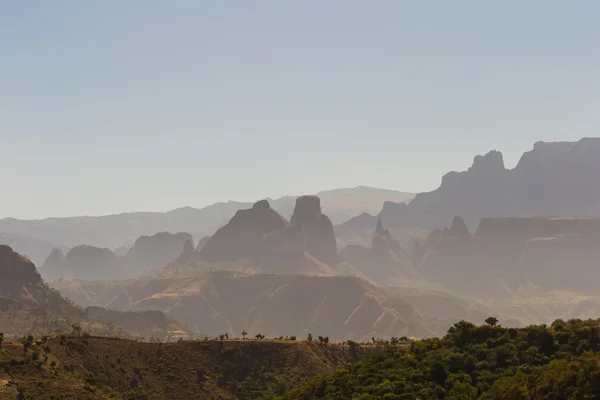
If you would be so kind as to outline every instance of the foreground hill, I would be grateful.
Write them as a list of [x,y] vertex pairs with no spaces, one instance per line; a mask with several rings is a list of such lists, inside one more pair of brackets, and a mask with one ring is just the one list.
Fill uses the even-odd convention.
[[[33,258],[39,266],[55,247],[65,249],[80,245],[88,245],[96,247],[113,249],[125,245],[129,247],[139,237],[165,231],[172,232],[190,232],[198,240],[207,235],[211,235],[239,210],[251,207],[253,203],[229,201],[215,204],[200,209],[186,207],[163,213],[159,212],[138,212],[96,217],[77,217],[51,218],[39,220],[19,220],[12,218],[0,219],[0,233],[10,234],[16,250]],[[382,207],[384,201],[408,202],[413,198],[414,194],[361,186],[355,188],[339,189],[317,193],[322,199],[323,211],[330,216],[336,225],[364,212],[374,213]],[[297,196],[290,196],[277,199],[269,199],[274,209],[287,218],[291,216]]]
[[512,400],[543,399],[591,399],[600,397],[600,355],[600,323],[596,320],[555,321],[551,326],[530,326],[520,329],[508,329],[496,325],[497,320],[489,319],[489,325],[477,326],[463,321],[454,325],[442,339],[430,339],[413,342],[409,348],[391,346],[353,366],[338,371],[332,376],[319,377],[299,389],[285,395],[281,399],[366,399],[477,399]]
[[440,187],[434,191],[418,194],[409,204],[396,204],[389,202],[378,215],[363,216],[350,220],[335,229],[339,236],[345,238],[344,243],[358,240],[357,237],[369,236],[378,217],[399,238],[415,229],[424,228],[431,230],[441,226],[449,226],[456,215],[462,216],[469,227],[474,229],[482,218],[503,217],[574,216],[600,217],[600,138],[584,138],[577,142],[537,142],[531,151],[524,153],[514,170],[505,168],[502,154],[496,150],[481,156],[476,156],[472,165],[467,171],[447,173],[442,179]]
[[336,369],[348,366],[364,357],[365,351],[359,347],[348,348],[337,345],[289,341],[203,341],[171,343],[151,343],[103,338],[60,337],[31,343],[26,350],[22,343],[5,341],[0,346],[0,399],[115,399],[217,399],[221,400],[271,398],[285,393],[318,374],[332,373]]
[[249,275],[231,272],[215,272],[188,279],[158,279],[133,281],[128,283],[60,281],[53,284],[62,294],[82,306],[100,306],[124,311],[159,310],[181,322],[198,335],[216,336],[227,332],[231,337],[238,336],[244,329],[252,335],[261,334],[273,337],[292,335],[304,337],[310,333],[314,335],[327,335],[333,340],[368,340],[372,337],[411,336],[421,337],[434,335],[423,323],[422,317],[411,305],[400,299],[391,298],[380,288],[358,278],[291,275]]

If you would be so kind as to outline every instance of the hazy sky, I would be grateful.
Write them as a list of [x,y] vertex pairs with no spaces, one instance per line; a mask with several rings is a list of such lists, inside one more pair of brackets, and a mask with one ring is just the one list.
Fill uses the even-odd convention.
[[493,149],[503,151],[507,166],[514,166],[520,154],[539,140],[577,140],[584,136],[600,136],[600,1],[488,1],[314,0],[293,1],[107,0],[0,0],[0,215],[25,218],[73,215],[94,215],[137,210],[166,210],[185,205],[202,206],[219,200],[252,200],[362,184],[408,191],[435,189],[446,171],[467,169],[475,155]]

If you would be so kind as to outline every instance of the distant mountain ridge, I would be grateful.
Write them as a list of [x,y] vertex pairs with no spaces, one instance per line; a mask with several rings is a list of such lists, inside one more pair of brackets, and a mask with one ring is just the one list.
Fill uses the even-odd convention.
[[461,216],[469,228],[475,229],[482,218],[521,217],[577,216],[600,217],[600,138],[584,138],[576,142],[537,142],[531,151],[525,152],[514,169],[506,169],[501,152],[495,150],[475,157],[472,166],[465,172],[450,172],[443,176],[441,184],[437,190],[417,194],[409,204],[388,201],[377,215],[361,215],[335,227],[339,236],[356,236],[367,230],[372,230],[377,220],[381,219],[385,226],[391,229],[417,227],[430,230],[443,226],[449,226],[456,215]]
[[[137,212],[95,217],[82,216],[78,217],[50,218],[38,220],[20,220],[12,218],[0,219],[0,244],[3,244],[3,236],[18,251],[31,257],[36,264],[41,265],[54,247],[65,251],[72,247],[83,244],[103,248],[115,249],[124,245],[131,246],[136,239],[141,236],[153,235],[159,232],[189,232],[197,241],[206,236],[211,235],[231,218],[238,210],[250,208],[254,202],[244,202],[231,201],[216,203],[200,209],[184,207],[167,212]],[[317,194],[322,200],[323,212],[328,215],[334,224],[338,224],[364,212],[376,213],[386,201],[409,202],[415,194],[361,186],[352,188],[324,191]],[[285,217],[290,219],[296,200],[299,196],[287,196],[277,199],[267,199],[275,210]]]

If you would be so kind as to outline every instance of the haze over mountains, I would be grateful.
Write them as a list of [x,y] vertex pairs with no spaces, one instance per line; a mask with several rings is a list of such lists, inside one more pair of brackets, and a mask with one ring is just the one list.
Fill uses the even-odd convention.
[[467,171],[447,173],[442,179],[440,187],[433,191],[419,194],[408,204],[387,203],[378,215],[372,217],[362,216],[356,217],[340,225],[337,229],[341,232],[374,226],[377,218],[381,219],[386,226],[392,228],[425,228],[429,230],[450,225],[455,216],[461,216],[471,229],[475,229],[482,218],[501,217],[574,216],[600,217],[600,156],[600,138],[584,138],[577,142],[537,142],[531,151],[524,153],[514,170],[505,169],[501,152],[493,151],[475,157],[472,165]]
[[[410,203],[384,200],[385,192],[364,187],[328,193],[340,204],[352,204],[355,217],[335,227],[320,196],[303,196],[277,201],[261,200],[253,204],[227,203],[211,206],[224,212],[209,215],[212,222],[225,218],[209,235],[194,239],[195,228],[183,233],[169,233],[163,225],[158,233],[138,238],[130,249],[115,250],[83,244],[66,251],[55,249],[39,270],[61,293],[83,307],[94,306],[94,315],[117,322],[127,331],[127,312],[153,311],[159,313],[150,318],[137,313],[137,332],[151,332],[148,321],[156,321],[163,333],[187,325],[191,333],[213,335],[245,329],[254,334],[299,335],[320,331],[338,340],[365,340],[372,336],[428,336],[442,334],[456,319],[470,319],[480,323],[486,315],[495,314],[506,324],[547,323],[555,318],[589,317],[600,311],[600,297],[597,293],[600,252],[600,139],[584,139],[575,143],[537,143],[512,171],[504,168],[498,151],[477,157],[469,171],[447,173],[436,191],[418,194]],[[8,220],[18,226],[32,225],[48,236],[50,220],[28,222]],[[359,211],[359,197],[380,204],[372,214]],[[118,231],[122,224],[118,222],[102,241],[128,234]],[[194,224],[196,220],[175,217],[170,223]],[[128,216],[90,218],[95,224]],[[59,219],[57,229],[60,235],[62,223],[74,224],[77,219]],[[291,204],[281,213],[273,204]],[[173,214],[159,214],[163,221]],[[207,208],[192,213],[208,213]]]
[[[130,247],[139,236],[151,236],[159,232],[187,232],[193,235],[197,241],[206,236],[211,235],[231,218],[238,210],[251,207],[253,203],[230,201],[214,204],[200,209],[185,207],[163,213],[137,212],[97,217],[77,217],[49,218],[41,220],[21,220],[6,218],[0,220],[0,241],[11,246],[32,258],[36,263],[41,265],[55,247],[65,251],[78,245],[85,245],[103,248],[116,249],[123,246]],[[355,188],[330,190],[318,193],[324,210],[334,223],[341,223],[363,212],[376,213],[385,201],[407,202],[413,198],[414,194],[360,186]],[[269,200],[274,209],[284,216],[291,217],[297,195]]]

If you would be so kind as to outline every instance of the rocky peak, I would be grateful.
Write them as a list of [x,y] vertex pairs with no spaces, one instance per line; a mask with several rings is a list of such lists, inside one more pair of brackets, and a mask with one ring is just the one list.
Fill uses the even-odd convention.
[[188,240],[184,243],[182,251],[178,258],[174,262],[181,265],[185,263],[192,259],[194,252],[194,245],[193,240]]
[[488,174],[507,171],[504,164],[503,157],[501,152],[494,150],[484,155],[477,155],[474,159],[472,166],[467,171],[482,174]]
[[378,216],[379,219],[386,222],[386,224],[396,224],[402,221],[406,217],[407,205],[406,203],[398,203],[390,201],[385,201],[383,205],[382,209]]
[[52,252],[45,261],[42,267],[43,270],[54,269],[60,268],[63,265],[64,261],[64,253],[59,249],[54,249]]
[[4,245],[0,245],[0,295],[9,296],[18,295],[20,290],[24,286],[28,286],[36,284],[41,281],[41,277],[37,271],[35,265],[27,258],[13,251],[11,247]]
[[296,202],[293,214],[291,218],[291,225],[301,224],[306,221],[319,216],[322,215],[321,207],[320,198],[316,196],[307,196],[302,196],[297,199]]
[[330,219],[321,212],[320,198],[316,196],[301,196],[296,201],[296,205],[291,220],[291,226],[301,225],[304,236],[305,247],[306,251],[316,259],[331,266],[336,266],[338,262],[337,244],[334,229]]
[[152,236],[142,236],[138,238],[127,256],[131,265],[136,267],[138,273],[143,273],[155,269],[163,267],[174,260],[181,255],[182,249],[189,242],[191,242],[193,251],[193,237],[188,233],[181,232],[175,234],[168,232],[159,232]]
[[209,239],[206,242],[199,253],[199,259],[210,262],[231,261],[247,258],[255,258],[260,255],[263,237],[270,233],[284,228],[288,225],[286,220],[270,207],[269,203],[265,200],[261,200],[253,205],[252,209],[239,210],[226,225],[222,227]]
[[454,237],[462,239],[467,239],[472,237],[472,236],[464,220],[459,216],[455,216],[451,226],[447,232],[448,236]]
[[387,230],[384,229],[383,226],[381,219],[378,219],[377,222],[375,233],[375,235],[384,235],[388,233]]
[[253,206],[252,209],[258,209],[267,210],[271,208],[269,203],[268,200],[259,200],[261,201],[257,201]]

